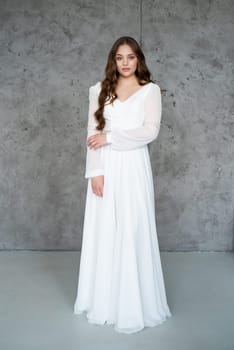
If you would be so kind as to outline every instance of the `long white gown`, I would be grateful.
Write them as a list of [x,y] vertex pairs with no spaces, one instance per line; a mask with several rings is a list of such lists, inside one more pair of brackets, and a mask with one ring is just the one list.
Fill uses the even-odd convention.
[[[89,323],[100,324],[113,324],[116,332],[131,333],[137,332],[146,327],[152,327],[160,324],[172,315],[167,304],[156,227],[153,178],[148,148],[148,143],[156,139],[160,128],[161,116],[161,93],[158,85],[151,82],[140,88],[124,101],[116,99],[113,104],[105,104],[104,115],[106,122],[103,132],[107,132],[107,145],[94,149],[87,148],[85,176],[88,180],[80,263],[77,295],[74,306],[74,313],[78,315],[85,312]],[[98,107],[98,97],[101,87],[100,81],[89,88],[89,103],[87,139],[90,135],[100,133],[94,128],[97,124],[94,117],[94,113]],[[104,174],[104,184],[103,197],[98,196],[92,192],[91,183],[91,177]]]

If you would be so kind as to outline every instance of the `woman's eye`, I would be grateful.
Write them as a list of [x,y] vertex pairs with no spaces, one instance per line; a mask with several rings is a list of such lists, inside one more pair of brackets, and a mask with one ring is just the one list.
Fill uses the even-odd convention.
[[[129,60],[130,58],[131,60],[135,58],[135,56],[129,56]],[[117,57],[116,60],[118,60],[118,61],[122,59],[122,57]]]

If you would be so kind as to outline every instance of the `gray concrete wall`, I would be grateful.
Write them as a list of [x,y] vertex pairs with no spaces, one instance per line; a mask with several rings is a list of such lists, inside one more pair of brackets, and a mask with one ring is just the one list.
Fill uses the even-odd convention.
[[150,147],[156,194],[156,214],[160,250],[233,250],[234,188],[233,184],[234,134],[233,103],[233,24],[234,2],[230,0],[203,0],[125,1],[64,1],[60,0],[36,1],[25,0],[15,1],[0,0],[0,193],[0,249],[80,249],[87,182],[84,178],[86,129],[88,102],[88,87],[103,77],[107,55],[112,44],[120,35],[131,35],[141,43],[154,79],[159,81],[161,87],[167,90],[163,98],[163,113],[161,130],[158,138]]

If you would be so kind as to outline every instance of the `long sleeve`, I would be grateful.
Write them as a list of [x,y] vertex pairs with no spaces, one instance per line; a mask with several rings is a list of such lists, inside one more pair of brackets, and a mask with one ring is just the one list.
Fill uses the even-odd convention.
[[[85,178],[95,177],[96,176],[100,175],[104,175],[102,160],[101,153],[102,152],[101,147],[97,148],[96,150],[92,148],[91,150],[87,145],[86,161]],[[100,133],[102,132],[100,131],[95,129],[98,123],[97,122],[95,118],[94,113],[98,108],[98,95],[97,91],[96,86],[91,86],[89,89],[89,103],[88,116],[87,135],[86,142],[88,138],[88,137],[95,134]]]
[[162,110],[161,93],[159,86],[154,83],[152,87],[145,98],[144,105],[144,110],[145,116],[143,125],[139,127],[132,129],[127,129],[115,128],[107,133],[107,143],[109,143],[114,150],[124,151],[134,149],[141,147],[151,142],[157,138],[160,128]]

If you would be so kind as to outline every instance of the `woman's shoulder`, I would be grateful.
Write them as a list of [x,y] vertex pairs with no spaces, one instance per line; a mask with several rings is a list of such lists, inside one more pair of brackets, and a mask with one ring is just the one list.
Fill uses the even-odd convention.
[[142,80],[141,83],[142,87],[144,86],[148,86],[147,91],[157,91],[157,92],[161,90],[159,86],[156,82],[152,81],[146,81]]
[[151,96],[155,96],[154,97],[159,95],[160,93],[161,95],[161,90],[160,86],[156,83],[151,81],[151,82],[148,83],[149,87],[149,89],[147,89],[148,93],[147,95]]
[[147,87],[146,88],[146,92],[145,90],[144,98],[150,99],[154,99],[158,98],[159,95],[161,95],[161,90],[158,84],[152,81],[151,81],[146,84],[147,85],[149,86]]
[[101,81],[97,81],[97,82],[89,87],[89,89],[95,91],[99,91],[101,88]]
[[148,83],[151,87],[152,85],[152,88],[156,90],[161,88],[159,86],[159,85],[153,81],[151,81]]

